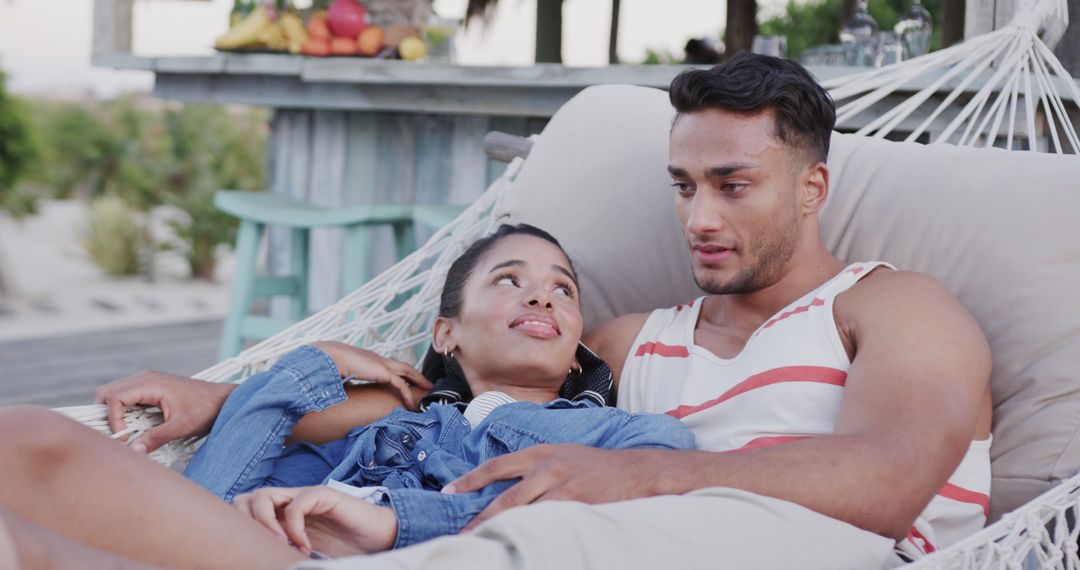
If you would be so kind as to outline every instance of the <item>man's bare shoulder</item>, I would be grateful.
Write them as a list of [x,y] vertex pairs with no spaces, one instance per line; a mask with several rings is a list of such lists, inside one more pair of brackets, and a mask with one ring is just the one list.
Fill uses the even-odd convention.
[[939,281],[931,275],[920,272],[893,270],[884,267],[875,270],[837,298],[837,311],[842,311],[844,316],[857,319],[863,316],[872,316],[883,311],[892,312],[900,308],[907,310],[915,309],[919,314],[940,309],[960,312],[967,314],[966,310],[949,290]]
[[882,269],[875,271],[837,298],[836,313],[837,321],[846,344],[850,340],[857,360],[873,345],[875,356],[879,350],[902,354],[922,354],[923,358],[936,357],[944,364],[970,370],[989,370],[990,354],[987,340],[975,319],[955,296],[937,279],[925,273]]
[[649,317],[649,313],[634,313],[621,316],[591,329],[583,336],[583,342],[600,356],[611,369],[617,385],[625,359],[633,342]]

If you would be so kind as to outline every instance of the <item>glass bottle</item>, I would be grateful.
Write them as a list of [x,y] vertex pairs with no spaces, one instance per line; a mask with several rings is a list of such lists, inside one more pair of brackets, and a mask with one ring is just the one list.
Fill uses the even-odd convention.
[[896,24],[894,30],[900,38],[903,49],[902,58],[905,60],[928,53],[932,27],[932,19],[929,13],[921,4],[921,0],[914,0],[912,6],[907,10]]
[[875,62],[877,53],[879,26],[867,10],[868,0],[858,0],[855,13],[842,27],[839,35],[841,43],[847,45],[851,50],[848,64],[860,66],[869,66]]

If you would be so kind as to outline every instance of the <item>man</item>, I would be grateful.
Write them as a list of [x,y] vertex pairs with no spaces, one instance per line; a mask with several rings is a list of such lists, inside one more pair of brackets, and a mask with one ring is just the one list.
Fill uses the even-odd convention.
[[[897,563],[895,544],[910,558],[952,541],[952,526],[936,524],[944,519],[970,526],[985,466],[988,487],[988,461],[971,443],[989,437],[989,349],[977,325],[953,297],[932,278],[870,263],[845,266],[822,246],[817,217],[829,190],[825,160],[835,113],[828,96],[797,63],[744,54],[712,70],[687,72],[674,81],[670,94],[678,114],[671,131],[670,165],[676,211],[684,228],[696,283],[710,295],[685,306],[617,319],[591,332],[586,340],[614,368],[620,406],[635,411],[668,412],[684,419],[699,441],[701,451],[597,450],[576,446],[538,446],[488,462],[451,485],[445,492],[468,492],[500,479],[522,478],[471,523],[472,532],[373,557],[322,563],[326,567],[567,567],[874,568]],[[162,405],[169,419],[144,442],[153,448],[171,438],[206,431],[229,388],[213,386],[200,396],[188,380],[149,375],[106,386],[100,393],[115,420],[127,404]],[[308,423],[323,436],[356,419],[346,407]],[[368,413],[395,400],[385,393],[377,404],[370,393],[355,403]],[[965,487],[949,480],[956,473],[976,482]],[[538,503],[504,513],[508,507]]]

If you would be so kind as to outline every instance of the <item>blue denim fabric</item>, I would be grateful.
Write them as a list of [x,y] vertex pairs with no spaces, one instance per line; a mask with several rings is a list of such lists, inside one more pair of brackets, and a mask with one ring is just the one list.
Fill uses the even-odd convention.
[[[398,516],[399,530],[395,548],[456,532],[515,481],[500,481],[476,492],[450,495],[438,492],[443,486],[489,459],[542,443],[574,443],[603,448],[649,447],[654,448],[693,449],[693,434],[678,420],[667,415],[629,414],[618,409],[560,399],[544,404],[520,402],[498,407],[473,430],[457,406],[434,405],[422,414],[399,409],[370,425],[354,429],[343,439],[320,446],[301,442],[282,451],[282,441],[299,418],[298,411],[323,409],[344,399],[340,376],[327,355],[307,346],[287,355],[275,368],[244,383],[230,397],[209,438],[184,474],[227,500],[258,487],[311,485],[331,479],[355,486],[381,485],[389,488],[388,502]],[[260,385],[247,390],[247,384],[258,378]]]

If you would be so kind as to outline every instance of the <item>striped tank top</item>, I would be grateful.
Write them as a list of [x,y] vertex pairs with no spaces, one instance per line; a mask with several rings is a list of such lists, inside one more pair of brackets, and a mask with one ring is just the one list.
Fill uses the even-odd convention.
[[[850,361],[841,340],[833,315],[834,299],[879,266],[892,267],[882,262],[853,263],[821,286],[798,299],[761,325],[751,336],[740,353],[731,359],[721,358],[694,343],[694,334],[704,296],[679,306],[652,311],[631,347],[620,376],[617,406],[629,412],[667,413],[681,419],[694,434],[699,449],[718,452],[765,447],[832,434],[841,404]],[[989,454],[990,440],[974,441],[956,471],[916,521],[908,537],[897,544],[897,552],[911,560],[947,546],[980,529],[985,524],[989,506],[990,473]]]

